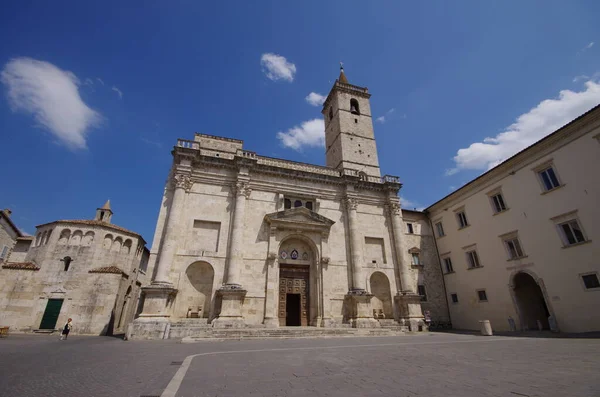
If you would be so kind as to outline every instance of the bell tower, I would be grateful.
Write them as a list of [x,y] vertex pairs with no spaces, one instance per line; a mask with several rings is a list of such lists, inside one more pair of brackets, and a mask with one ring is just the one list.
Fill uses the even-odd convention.
[[345,76],[343,67],[341,65],[339,78],[335,82],[323,105],[322,113],[325,120],[326,161],[327,166],[339,169],[353,169],[370,176],[380,177],[380,171],[374,134],[368,89],[350,84]]

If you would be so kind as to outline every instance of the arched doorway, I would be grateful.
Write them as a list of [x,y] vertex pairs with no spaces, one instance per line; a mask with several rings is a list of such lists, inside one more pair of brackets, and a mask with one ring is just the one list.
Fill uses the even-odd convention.
[[370,289],[373,296],[371,301],[374,317],[378,319],[382,318],[389,319],[393,318],[393,313],[391,295],[390,284],[388,278],[384,273],[377,271],[372,274],[370,278]]
[[316,322],[317,308],[316,273],[312,268],[315,263],[315,255],[310,243],[303,239],[292,237],[281,243],[279,250],[279,285],[278,308],[279,326],[307,326]]
[[209,263],[202,261],[193,263],[186,268],[185,277],[182,277],[182,281],[181,290],[178,296],[180,300],[177,305],[177,311],[180,317],[189,318],[209,318],[211,306],[214,278],[214,269]]
[[512,284],[516,303],[518,307],[518,311],[521,323],[521,327],[525,330],[538,330],[538,320],[541,324],[543,329],[550,329],[548,318],[550,315],[543,293],[540,286],[530,274],[523,272],[519,272],[513,278]]

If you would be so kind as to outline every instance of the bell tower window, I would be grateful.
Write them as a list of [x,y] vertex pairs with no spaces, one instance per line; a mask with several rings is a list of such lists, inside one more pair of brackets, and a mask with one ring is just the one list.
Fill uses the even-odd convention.
[[350,101],[350,110],[352,114],[360,115],[360,110],[358,101],[354,98],[353,97]]

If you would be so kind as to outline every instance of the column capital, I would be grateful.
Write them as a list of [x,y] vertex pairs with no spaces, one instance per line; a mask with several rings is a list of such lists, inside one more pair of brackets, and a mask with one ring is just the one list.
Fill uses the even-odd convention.
[[236,197],[237,196],[244,196],[248,199],[250,196],[252,190],[249,186],[249,183],[244,181],[237,181],[235,184],[234,189]]
[[385,208],[388,213],[392,216],[397,216],[401,215],[401,207],[399,203],[393,202],[389,202],[385,204]]
[[349,210],[355,211],[357,208],[357,204],[358,204],[356,199],[351,197],[345,197],[343,200],[343,202],[346,208]]
[[174,174],[170,182],[170,187],[174,189],[179,188],[181,188],[188,192],[190,191],[194,183],[189,175],[177,173],[178,174]]

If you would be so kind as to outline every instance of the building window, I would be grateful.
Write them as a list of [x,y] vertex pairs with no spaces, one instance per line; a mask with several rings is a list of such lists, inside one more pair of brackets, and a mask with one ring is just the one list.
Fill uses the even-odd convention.
[[442,237],[445,236],[445,235],[442,222],[438,222],[435,224],[438,236],[438,237]]
[[333,111],[331,106],[329,109],[329,120],[332,120],[333,118]]
[[511,237],[513,238],[506,239],[504,242],[508,252],[509,260],[512,260],[520,258],[525,256],[520,243],[517,237]]
[[68,256],[67,256],[62,259],[62,260],[64,263],[64,271],[68,271],[69,268],[72,261],[72,258]]
[[466,216],[465,212],[463,211],[461,211],[456,214],[459,225],[459,229],[465,228],[465,227],[469,226]]
[[285,200],[284,198],[284,209],[291,209],[291,200],[286,198]]
[[294,206],[295,208],[302,207],[302,202],[301,200],[297,200],[294,202]]
[[454,272],[452,262],[450,257],[447,257],[443,259],[446,272],[447,273],[452,273]]
[[477,252],[475,250],[469,251],[465,254],[467,255],[468,267],[469,269],[482,267],[481,266],[478,256]]
[[562,223],[558,225],[565,245],[571,245],[579,243],[586,241],[583,231],[577,220],[574,219],[569,221]]
[[544,187],[545,191],[549,191],[556,188],[560,186],[560,184],[556,174],[552,166],[550,166],[538,172],[538,174]]
[[486,302],[488,301],[486,291],[484,290],[478,290],[477,292],[479,301],[482,302]]
[[310,210],[312,211],[313,209],[313,203],[311,201],[307,201],[306,203],[305,201],[305,207]]
[[420,260],[419,253],[412,253],[412,264],[416,266],[417,266],[421,265]]
[[501,193],[498,193],[490,197],[493,205],[493,208],[495,213],[499,213],[507,210],[507,208],[502,195]]
[[422,302],[423,301],[427,301],[427,297],[426,290],[424,285],[418,285],[418,294],[420,297]]
[[600,282],[597,274],[595,273],[591,273],[593,274],[589,274],[583,275],[581,276],[584,283],[586,289],[600,289]]
[[451,296],[452,303],[457,303],[459,302],[458,297],[456,293],[452,293]]
[[0,254],[0,260],[5,260],[8,252],[8,246],[4,246]]
[[408,233],[410,234],[414,234],[413,224],[411,223],[407,223]]
[[352,114],[360,115],[360,110],[358,101],[356,99],[352,98],[350,101],[350,110]]

